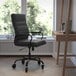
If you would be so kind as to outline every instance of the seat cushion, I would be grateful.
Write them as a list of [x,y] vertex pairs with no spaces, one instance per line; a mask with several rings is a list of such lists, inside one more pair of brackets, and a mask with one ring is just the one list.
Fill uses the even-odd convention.
[[30,45],[33,47],[36,47],[46,44],[46,41],[44,40],[33,40],[32,39],[31,44],[30,44],[30,40],[18,40],[20,41],[15,41],[15,45],[18,46],[24,46],[22,47],[27,46],[28,47]]

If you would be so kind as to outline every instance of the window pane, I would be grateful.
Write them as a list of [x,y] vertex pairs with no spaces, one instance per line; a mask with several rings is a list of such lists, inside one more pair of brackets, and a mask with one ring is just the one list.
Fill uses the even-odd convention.
[[55,0],[27,0],[27,15],[26,13],[27,17],[27,23],[29,27],[29,30],[32,31],[36,31],[40,30],[44,32],[42,33],[46,36],[51,36],[52,35],[53,25],[53,1]]
[[21,0],[0,0],[0,35],[13,34],[12,24],[11,23],[11,14],[14,13],[21,13]]

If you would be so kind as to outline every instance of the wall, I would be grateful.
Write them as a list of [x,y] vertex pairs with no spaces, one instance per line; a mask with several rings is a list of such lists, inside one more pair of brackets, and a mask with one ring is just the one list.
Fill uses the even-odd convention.
[[[63,0],[57,0],[57,13],[56,17],[57,23],[56,21],[57,25],[56,30],[59,31],[61,31],[61,27],[60,29],[61,26],[60,24],[61,18],[61,12],[62,8],[61,10],[62,4],[61,5],[62,1]],[[62,19],[62,23],[65,22],[66,22],[67,13],[68,1],[69,0],[64,0],[64,5],[63,10],[62,14],[63,13]]]
[[[72,0],[72,10],[71,10],[72,12],[71,12],[71,16],[70,19],[72,19],[72,31],[76,32],[76,0]],[[76,54],[76,42],[72,42],[73,43],[69,42],[68,53],[71,53],[75,55]],[[58,8],[57,8],[57,31],[61,30],[58,28],[59,27],[60,18],[59,15],[60,15],[60,12],[59,11],[60,11],[61,4],[60,4],[61,2],[60,2],[61,0],[57,0],[59,2],[57,3],[58,5],[57,5]],[[76,65],[76,57],[72,57],[72,59],[71,59],[73,63]],[[65,51],[62,51],[64,49],[64,43],[61,44],[61,53]],[[66,21],[64,19],[66,15],[65,15],[66,8],[65,8],[64,15],[65,15],[63,18],[63,21]],[[57,51],[57,49],[55,49],[55,51],[54,51],[54,56],[56,57],[55,55],[56,55],[56,51]],[[55,44],[55,48],[57,48],[57,43]],[[66,0],[66,1],[68,1]],[[66,5],[65,6],[66,7]],[[69,50],[71,50],[69,51]],[[66,3],[65,3],[66,4]],[[63,46],[63,47],[62,46]]]
[[[72,8],[73,6],[72,15],[72,31],[76,32],[76,0],[73,0],[73,4]],[[76,54],[76,42],[72,42],[72,53],[75,54]],[[75,65],[76,65],[76,57],[73,57],[72,60]]]
[[[10,40],[1,40],[0,43],[0,55],[27,55],[28,53],[28,48],[25,47],[21,52],[20,49],[22,49],[22,47],[15,46],[13,42],[13,39],[12,41]],[[39,47],[35,48],[35,51],[32,51],[33,56],[34,54],[37,55],[52,55],[53,51],[53,41],[51,42],[52,41],[47,41],[47,44]]]
[[[61,27],[60,23],[61,19],[60,15],[61,11],[60,13],[61,9],[61,1],[63,0],[55,0],[57,1],[56,6],[57,7],[56,10],[57,10],[56,13],[56,31],[61,31],[60,27]],[[65,22],[66,22],[67,13],[68,11],[67,12],[68,2],[70,0],[64,0],[64,6],[62,19],[62,23]],[[59,43],[55,41],[54,44],[53,56],[56,58],[57,56],[56,57],[57,54],[58,44]],[[64,42],[61,42],[60,50],[60,54],[63,55],[64,53]],[[68,47],[68,54],[71,54],[71,42],[67,43],[69,44]]]

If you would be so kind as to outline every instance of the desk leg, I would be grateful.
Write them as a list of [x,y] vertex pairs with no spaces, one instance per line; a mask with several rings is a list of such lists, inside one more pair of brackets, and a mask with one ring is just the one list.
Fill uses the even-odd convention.
[[64,55],[64,59],[63,68],[63,72],[62,76],[65,76],[65,72],[66,66],[66,57],[67,53],[68,41],[65,41],[65,46]]
[[60,41],[58,41],[58,45],[57,56],[57,65],[59,62],[59,58],[60,46]]

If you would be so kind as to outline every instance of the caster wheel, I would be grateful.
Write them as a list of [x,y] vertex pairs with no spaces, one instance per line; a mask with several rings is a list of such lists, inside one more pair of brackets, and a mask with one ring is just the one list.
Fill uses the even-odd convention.
[[28,72],[28,68],[25,68],[25,72],[27,73]]
[[16,64],[13,64],[12,67],[14,70],[16,68]]
[[42,66],[42,71],[44,68],[44,64],[42,64],[41,68]]
[[38,61],[38,65],[40,65],[40,61]]
[[25,62],[23,59],[22,62],[23,66]]

